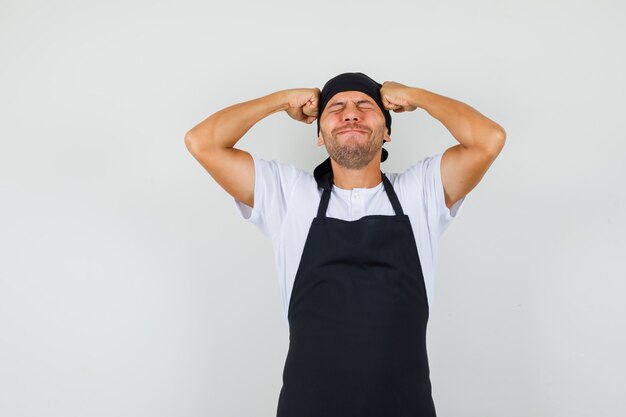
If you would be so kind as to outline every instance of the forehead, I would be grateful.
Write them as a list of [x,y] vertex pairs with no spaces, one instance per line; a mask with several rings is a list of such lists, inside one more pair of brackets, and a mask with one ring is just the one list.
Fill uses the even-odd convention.
[[346,91],[335,94],[328,102],[329,105],[339,101],[365,100],[369,101],[373,103],[374,101],[370,96],[362,92],[358,91]]

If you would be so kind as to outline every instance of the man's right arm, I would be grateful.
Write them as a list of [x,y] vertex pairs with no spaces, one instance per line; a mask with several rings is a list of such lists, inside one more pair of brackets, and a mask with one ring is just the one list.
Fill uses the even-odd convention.
[[187,132],[184,139],[186,147],[194,157],[218,183],[227,192],[236,199],[251,207],[254,207],[254,194],[255,174],[254,161],[248,152],[233,147],[253,125],[264,118],[272,114],[289,108],[289,99],[286,89],[262,97],[227,107],[213,114]]

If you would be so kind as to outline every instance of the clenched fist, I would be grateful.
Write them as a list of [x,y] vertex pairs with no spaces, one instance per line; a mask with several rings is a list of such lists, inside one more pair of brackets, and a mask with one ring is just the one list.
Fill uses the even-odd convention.
[[410,92],[412,88],[403,84],[392,81],[385,81],[380,89],[381,99],[386,110],[392,110],[397,113],[400,113],[406,111],[414,111],[418,106],[412,102]]
[[301,89],[290,89],[286,91],[289,108],[285,110],[290,117],[298,121],[310,124],[317,119],[320,93],[320,88],[303,88]]

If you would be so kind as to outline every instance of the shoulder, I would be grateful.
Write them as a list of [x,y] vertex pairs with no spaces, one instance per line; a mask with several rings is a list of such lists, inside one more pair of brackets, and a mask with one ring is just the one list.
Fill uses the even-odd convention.
[[300,177],[311,176],[308,172],[292,164],[273,159],[264,158],[258,155],[251,154],[255,164],[255,170],[262,174],[266,174],[268,178],[264,177],[261,179],[268,179],[274,177],[279,177],[285,180],[295,179]]
[[433,176],[437,175],[440,164],[442,153],[437,154],[425,157],[413,163],[402,172],[394,172],[386,173],[387,177],[394,186],[398,186],[402,188],[407,188],[415,190],[423,186],[423,184],[433,179]]
[[284,220],[294,201],[293,196],[301,181],[312,175],[292,164],[273,159],[267,159],[257,155],[251,154],[255,168],[254,191],[254,207],[250,207],[235,199],[236,206],[241,217],[255,224],[267,237],[274,237],[282,227]]
[[448,209],[445,203],[445,196],[441,176],[441,164],[443,151],[423,158],[409,166],[403,173],[387,175],[402,202],[408,205],[409,210],[413,209],[417,216],[426,216],[430,229],[436,236],[440,236],[452,220],[457,217],[465,200],[465,196]]

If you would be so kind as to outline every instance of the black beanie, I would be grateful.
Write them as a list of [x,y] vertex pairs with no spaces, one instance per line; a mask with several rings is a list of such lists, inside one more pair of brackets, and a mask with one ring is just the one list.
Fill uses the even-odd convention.
[[[375,102],[380,108],[385,118],[388,134],[391,135],[391,115],[389,111],[384,108],[380,94],[380,89],[382,85],[363,73],[359,72],[347,72],[336,76],[326,82],[320,94],[318,109],[317,126],[317,133],[319,136],[320,126],[320,122],[321,116],[327,104],[335,94],[345,91],[359,91],[364,93],[373,98]],[[388,151],[382,148],[381,162],[385,161],[388,155]]]

